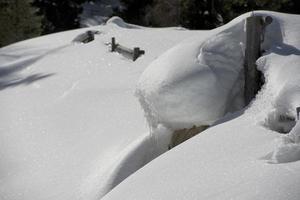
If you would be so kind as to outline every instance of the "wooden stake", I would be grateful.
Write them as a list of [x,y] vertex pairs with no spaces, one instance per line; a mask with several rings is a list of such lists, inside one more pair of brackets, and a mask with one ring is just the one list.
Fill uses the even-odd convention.
[[257,71],[256,60],[260,57],[261,53],[261,38],[263,31],[263,20],[262,16],[251,16],[253,17],[248,17],[246,20],[246,40],[245,61],[244,65],[245,77],[245,87],[244,85],[245,91],[244,89],[245,104],[248,105],[255,96],[260,88],[260,74],[258,70]]
[[115,39],[116,38],[112,37],[111,44],[111,52],[115,51],[117,46],[116,43]]

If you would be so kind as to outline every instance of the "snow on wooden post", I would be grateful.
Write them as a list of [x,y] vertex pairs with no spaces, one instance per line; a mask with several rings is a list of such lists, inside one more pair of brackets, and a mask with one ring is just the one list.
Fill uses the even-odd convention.
[[144,50],[140,50],[140,48],[139,47],[135,47],[133,50],[133,61],[134,61],[139,57],[145,53],[145,51]]
[[133,50],[119,44],[117,44],[115,38],[113,37],[111,41],[111,52],[113,52],[115,51],[119,53],[128,58],[132,59],[134,61],[139,57],[144,54],[145,54],[145,52],[144,50],[140,50],[140,48],[139,47],[135,47]]
[[246,38],[245,61],[244,65],[245,77],[245,83],[244,90],[245,104],[248,105],[255,96],[260,88],[261,81],[260,72],[257,70],[256,61],[261,55],[261,44],[264,34],[265,26],[272,22],[272,18],[270,17],[263,18],[263,16],[251,16],[246,19]]
[[86,31],[86,32],[81,34],[74,38],[72,42],[79,43],[88,43],[94,40],[95,38],[95,34],[99,34],[100,33],[99,31],[95,31],[89,30],[90,31]]

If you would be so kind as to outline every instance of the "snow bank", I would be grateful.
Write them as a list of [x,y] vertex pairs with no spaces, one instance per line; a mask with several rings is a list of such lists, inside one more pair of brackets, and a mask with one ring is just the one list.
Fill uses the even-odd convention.
[[[0,200],[76,200],[80,199],[89,200],[99,199],[128,176],[150,161],[156,154],[154,150],[154,140],[149,135],[148,127],[138,102],[134,95],[135,85],[144,68],[158,56],[184,39],[199,34],[196,32],[179,30],[142,28],[138,29],[121,28],[115,25],[110,24],[92,28],[100,33],[94,40],[84,45],[72,44],[72,39],[90,29],[81,29],[49,35],[17,43],[0,49],[0,101],[1,107],[0,122]],[[107,44],[111,41],[111,37],[115,37],[121,43],[127,46],[139,46],[148,51],[146,55],[134,62],[125,58],[117,53],[111,53]]]
[[298,122],[295,127],[297,115],[296,108],[300,106],[300,78],[296,75],[300,73],[299,65],[300,61],[299,55],[299,49],[289,53],[289,47],[285,49],[281,46],[272,48],[280,48],[287,55],[282,55],[279,53],[270,53],[261,58],[258,62],[262,66],[261,68],[264,72],[267,82],[265,86],[265,90],[268,90],[269,95],[268,99],[271,105],[262,124],[274,131],[282,133],[289,133],[277,140],[275,149],[269,162],[276,163],[292,162],[295,161],[300,160],[300,143],[299,139],[300,127]]
[[114,16],[107,20],[106,24],[108,25],[112,25],[117,26],[122,28],[137,29],[142,27],[135,25],[126,23],[123,19],[117,16]]
[[187,40],[168,51],[150,64],[140,77],[136,93],[144,109],[146,116],[151,127],[156,127],[160,124],[172,129],[190,128],[195,125],[199,126],[204,125],[210,125],[225,114],[226,112],[238,110],[243,106],[242,95],[243,81],[243,65],[244,31],[244,22],[242,21],[224,30],[216,31],[212,34]]
[[[271,12],[254,12],[258,15],[271,15],[274,23],[267,27],[263,48],[266,52],[257,62],[259,69],[263,72],[266,82],[262,89],[256,97],[247,108],[235,114],[226,116],[207,130],[159,157],[127,179],[106,196],[104,200],[125,199],[208,199],[212,200],[223,199],[241,199],[246,200],[259,199],[266,199],[279,200],[283,199],[298,200],[300,196],[299,186],[300,182],[300,123],[296,120],[296,109],[300,104],[299,52],[300,46],[299,32],[300,28],[300,17],[296,15],[290,15]],[[240,20],[248,16],[248,14],[240,17],[228,25],[210,32],[210,36],[202,39],[206,42],[185,42],[174,48],[152,63],[145,71],[140,79],[137,93],[152,127],[163,124],[176,129],[178,125],[185,126],[190,126],[189,122],[209,124],[224,113],[214,111],[212,107],[217,101],[222,111],[228,109],[224,100],[231,96],[229,88],[234,84],[229,80],[221,78],[227,77],[238,79],[236,73],[229,71],[227,66],[234,66],[233,69],[238,69],[240,65],[230,64],[222,60],[226,57],[238,59],[242,56],[238,53],[238,44],[231,45],[232,40],[238,42],[244,42],[240,38],[240,30],[227,37],[226,29],[231,26],[241,30]],[[224,76],[216,80],[213,68],[220,74],[216,60],[225,63]],[[201,57],[203,51],[211,52],[215,51],[214,59],[210,59],[209,55]],[[211,88],[204,83],[200,84],[201,74],[205,75],[205,80]],[[205,48],[210,42],[210,38],[214,38],[211,43],[212,48]],[[213,90],[218,90],[223,96],[214,94]],[[206,97],[201,96],[197,91],[203,91]],[[199,105],[195,104],[197,100],[205,106]],[[194,76],[199,78],[195,78],[188,73],[193,71]],[[212,111],[204,107],[209,105]],[[217,51],[224,46],[224,51]],[[190,114],[192,121],[187,121]],[[221,42],[217,41],[220,35]],[[190,107],[195,108],[193,113]],[[229,49],[227,45],[234,47]],[[206,72],[204,66],[208,66]],[[283,137],[281,133],[287,133]]]
[[274,149],[270,158],[269,162],[274,163],[281,163],[292,162],[300,160],[300,144],[299,137],[300,129],[298,121],[296,126],[297,117],[296,108],[300,106],[300,78],[298,75],[300,71],[299,65],[300,61],[300,41],[298,38],[297,33],[300,28],[299,23],[299,16],[295,15],[278,15],[273,15],[274,21],[267,30],[266,35],[267,39],[264,45],[269,47],[263,56],[259,59],[257,61],[258,68],[262,71],[265,77],[266,83],[262,92],[264,97],[268,102],[268,109],[263,109],[266,110],[264,118],[260,123],[272,130],[281,133],[287,133],[287,135],[283,136],[276,140]]

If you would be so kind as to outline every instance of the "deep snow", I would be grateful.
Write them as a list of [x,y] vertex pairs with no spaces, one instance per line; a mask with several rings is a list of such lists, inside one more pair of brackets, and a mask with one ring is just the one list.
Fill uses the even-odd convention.
[[[247,108],[237,111],[243,106],[241,102],[242,86],[242,67],[244,36],[244,19],[251,14],[246,14],[217,29],[209,31],[189,31],[178,28],[154,29],[127,24],[118,18],[113,18],[104,26],[92,27],[99,33],[92,42],[85,44],[72,43],[72,39],[90,29],[83,29],[50,35],[22,42],[0,49],[0,77],[2,113],[0,117],[0,198],[9,200],[28,199],[99,199],[108,192],[104,199],[273,199],[299,200],[299,187],[300,152],[299,123],[295,122],[299,91],[298,65],[300,42],[298,35],[300,29],[299,16],[268,12],[256,12],[256,14],[271,15],[275,20],[267,29],[263,46],[266,53],[257,62],[259,69],[265,74],[266,83],[253,102]],[[145,166],[152,159],[165,151],[173,130],[195,125],[213,125],[208,130],[157,158]],[[130,47],[139,46],[146,50],[146,55],[133,62],[116,53],[110,53],[108,43],[113,36],[123,45]],[[147,123],[134,93],[141,102],[147,118]],[[150,134],[146,123],[150,124]],[[281,136],[282,131],[289,133]]]
[[[199,32],[186,31],[175,28],[157,29],[126,28],[131,26],[115,18],[105,25],[86,29],[81,29],[49,35],[17,43],[0,49],[0,103],[2,107],[0,118],[0,200],[25,200],[40,199],[66,200],[82,199],[87,200],[98,199],[129,175],[151,160],[156,154],[153,149],[153,141],[149,134],[148,126],[138,102],[134,95],[136,82],[146,66],[163,52],[186,38],[197,35]],[[146,50],[146,54],[133,62],[116,53],[109,52],[109,44],[111,37],[116,37],[119,42],[129,47],[139,46]],[[100,31],[92,42],[85,44],[73,43],[73,39],[88,30]]]
[[210,125],[220,118],[227,112],[239,110],[243,107],[243,56],[245,35],[244,32],[244,23],[242,21],[224,30],[218,29],[200,37],[192,38],[174,47],[150,64],[150,65],[143,73],[139,80],[138,87],[136,92],[145,111],[150,125],[154,128],[159,124],[163,125],[174,130],[182,128],[190,128],[194,125]]
[[[223,27],[210,31],[204,39],[196,42],[182,42],[164,54],[147,68],[139,80],[138,95],[146,113],[148,121],[154,129],[153,134],[157,125],[169,128],[189,127],[193,124],[199,125],[213,123],[212,127],[201,133],[197,136],[157,158],[128,178],[104,197],[105,200],[118,199],[212,199],[266,199],[279,200],[283,199],[296,200],[300,199],[300,176],[298,172],[300,168],[300,158],[299,123],[296,124],[296,109],[299,105],[299,92],[300,78],[299,57],[300,41],[298,35],[300,28],[300,16],[292,15],[261,11],[254,14],[273,17],[274,22],[266,28],[265,40],[263,46],[265,53],[257,62],[259,68],[265,76],[265,84],[257,96],[248,107],[232,114],[220,111],[228,110],[229,106],[225,103],[229,98],[240,99],[229,90],[234,89],[234,82],[238,79],[236,75],[241,64],[241,55],[238,45],[243,46],[243,33],[244,21],[251,13],[241,16]],[[207,52],[207,44],[211,44],[212,48]],[[235,62],[230,62],[226,57],[233,58]],[[215,111],[214,106],[220,106]],[[218,68],[225,70],[218,72]],[[203,56],[203,51],[208,53]],[[221,78],[209,78],[215,76]]]

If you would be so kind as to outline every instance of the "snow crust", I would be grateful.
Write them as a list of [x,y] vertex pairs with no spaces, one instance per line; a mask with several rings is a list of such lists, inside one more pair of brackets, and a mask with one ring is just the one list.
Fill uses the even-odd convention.
[[[218,89],[208,77],[213,73],[209,72],[207,77],[203,78],[203,82],[211,81],[207,89],[198,82],[201,76],[196,73],[203,66],[194,64],[202,51],[196,51],[195,45],[201,49],[211,39],[216,52],[216,60],[218,60],[219,49],[225,45],[217,45],[220,36],[221,44],[225,43],[230,46],[231,42],[244,42],[236,38],[241,38],[242,31],[232,31],[232,35],[221,35],[232,27],[242,30],[241,20],[245,19],[250,13],[243,15],[224,26],[218,29],[210,31],[202,41],[188,42],[183,42],[152,63],[141,76],[138,87],[138,95],[147,115],[148,121],[153,127],[165,125],[174,128],[190,126],[190,122],[200,124],[204,122],[210,124],[216,120],[209,129],[169,151],[156,159],[128,178],[104,197],[105,200],[124,199],[207,199],[213,200],[220,199],[249,199],[298,200],[300,196],[300,176],[298,172],[300,168],[300,128],[299,122],[296,118],[296,109],[299,105],[299,61],[300,41],[298,35],[300,28],[300,17],[296,15],[291,15],[272,12],[256,11],[256,15],[270,15],[273,19],[273,23],[267,27],[263,47],[265,53],[257,62],[258,68],[263,72],[265,79],[265,84],[257,96],[248,107],[232,114],[228,113],[223,117],[224,113],[215,112],[213,108],[215,98],[203,97],[198,94],[197,99],[204,104],[193,104],[195,100],[194,94],[200,91],[210,91],[205,94],[213,94],[212,89]],[[236,52],[238,44],[234,44],[232,53],[227,51],[221,55],[236,54],[238,59],[242,56]],[[211,107],[204,116],[200,111],[202,105]],[[177,109],[178,113],[170,114],[166,109]],[[188,114],[184,112],[191,104],[195,112],[190,109]],[[197,79],[189,76],[193,71],[199,78]],[[222,100],[217,99],[218,103],[222,103],[224,98],[229,96],[223,96]],[[203,57],[201,63],[206,63],[206,57]],[[194,83],[199,89],[193,88]],[[194,120],[194,114],[199,118]],[[222,94],[229,94],[228,90]],[[191,121],[187,120],[191,114]],[[223,102],[223,107],[228,108]],[[216,65],[213,61],[211,66]],[[193,93],[188,92],[194,89]],[[177,102],[178,98],[182,103]],[[229,73],[234,73],[232,69]],[[177,86],[173,89],[173,84]],[[180,87],[180,91],[175,90]]]

